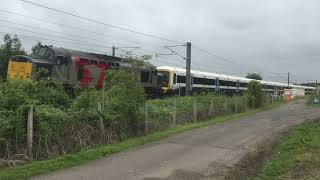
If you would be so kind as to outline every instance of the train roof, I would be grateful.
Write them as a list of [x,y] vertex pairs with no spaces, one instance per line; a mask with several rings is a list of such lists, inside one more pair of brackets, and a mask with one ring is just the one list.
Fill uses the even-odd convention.
[[[197,76],[207,78],[218,78],[222,80],[237,81],[247,83],[255,79],[252,79],[243,77],[233,76],[222,74],[206,72],[194,70],[191,70],[191,73],[193,76]],[[173,72],[177,72],[182,74],[185,75],[186,71],[186,69],[173,67],[169,66],[161,66],[156,68],[159,70],[167,70]],[[287,87],[287,84],[283,83],[269,81],[261,80],[255,80],[259,82],[263,85],[268,85],[282,87]],[[315,89],[314,87],[304,86],[299,85],[289,84],[289,87],[293,88],[310,89]]]

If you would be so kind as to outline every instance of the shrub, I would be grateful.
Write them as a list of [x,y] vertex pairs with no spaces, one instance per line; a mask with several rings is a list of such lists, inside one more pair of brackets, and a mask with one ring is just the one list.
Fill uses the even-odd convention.
[[250,106],[252,106],[254,102],[254,106],[257,107],[261,107],[263,104],[263,97],[262,88],[259,82],[254,80],[250,82],[247,87],[248,89],[247,93],[248,97],[248,102]]

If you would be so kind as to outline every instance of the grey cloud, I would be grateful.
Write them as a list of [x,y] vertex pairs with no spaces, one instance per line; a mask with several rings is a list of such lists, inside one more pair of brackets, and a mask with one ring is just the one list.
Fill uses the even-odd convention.
[[[193,43],[192,54],[194,68],[202,70],[239,75],[244,75],[251,70],[262,73],[267,79],[284,82],[285,78],[276,77],[270,72],[277,72],[284,73],[290,71],[301,82],[318,78],[319,74],[318,68],[319,64],[320,26],[318,22],[320,15],[318,9],[320,2],[315,0],[304,1],[300,0],[227,0],[223,1],[215,0],[186,1],[182,0],[157,0],[153,1],[147,0],[95,0],[87,1],[81,0],[77,1],[53,0],[48,1],[32,0],[38,3],[45,3],[49,6],[119,26],[184,42],[189,41]],[[15,11],[20,13],[78,27],[108,35],[104,36],[43,22],[36,21],[23,17],[5,14],[0,12],[0,19],[8,19],[12,21],[41,27],[61,32],[60,34],[46,33],[62,36],[59,40],[66,38],[81,39],[65,35],[71,33],[100,41],[86,41],[106,46],[139,46],[144,48],[135,52],[139,54],[152,54],[156,52],[163,53],[168,52],[162,47],[173,43],[161,41],[88,22],[15,1],[0,0],[2,5],[0,9]],[[101,53],[110,52],[110,48],[96,48],[88,46],[60,43],[52,43],[50,44],[81,50],[94,50]],[[151,61],[158,65],[176,64],[184,68],[183,60],[178,57],[172,56]],[[194,48],[200,47],[216,54],[232,59],[238,63],[230,63],[208,55]],[[28,50],[37,42],[33,40],[23,39],[23,43]],[[11,30],[11,33],[26,34],[46,39],[43,35]],[[9,30],[0,26],[0,32]],[[184,49],[180,47],[179,52],[184,53]],[[0,22],[1,26],[9,24]]]

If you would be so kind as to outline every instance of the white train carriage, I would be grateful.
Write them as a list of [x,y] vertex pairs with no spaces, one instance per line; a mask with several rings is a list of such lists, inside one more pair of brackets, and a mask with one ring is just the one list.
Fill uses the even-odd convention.
[[[247,86],[253,79],[246,78],[213,73],[191,70],[191,80],[192,88],[193,92],[202,91],[215,91],[217,92],[224,91],[236,93],[247,90]],[[164,94],[179,93],[183,94],[185,92],[186,82],[186,70],[181,68],[177,68],[168,66],[157,67],[158,73],[162,75],[162,88]],[[259,80],[259,81],[262,86],[263,91],[273,93],[278,95],[282,92],[284,88],[288,88],[287,84],[275,82]],[[314,90],[316,88],[289,84],[289,88],[293,88],[302,89],[310,91]]]

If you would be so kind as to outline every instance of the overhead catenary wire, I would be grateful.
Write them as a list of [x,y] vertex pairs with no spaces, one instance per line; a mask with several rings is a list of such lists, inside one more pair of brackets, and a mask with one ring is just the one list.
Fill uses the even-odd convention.
[[[113,39],[114,38],[110,35],[109,35],[102,33],[81,28],[82,27],[68,25],[60,23],[59,23],[52,21],[40,18],[27,15],[11,11],[0,9],[0,13],[1,12],[7,13],[19,16],[26,18],[27,18],[39,21],[52,24],[59,26],[65,27],[71,29],[85,32],[94,34],[100,36],[111,38]],[[142,44],[142,42],[135,41],[131,40],[122,40],[125,41],[130,42],[138,44]]]
[[44,5],[29,1],[25,0],[18,0],[35,6],[36,6],[50,10],[60,13],[64,14],[81,19],[92,22],[109,27],[116,29],[133,33],[144,36],[160,40],[169,41],[167,42],[172,42],[180,44],[184,44],[184,43],[174,40],[169,39],[154,35],[149,34],[142,32],[137,31],[126,28],[121,27],[117,26],[107,23],[96,20],[82,16],[76,14],[70,13],[65,11],[50,7]]
[[66,35],[78,38],[85,39],[92,41],[100,42],[102,43],[106,43],[106,41],[102,41],[101,39],[95,39],[84,36],[76,35],[78,34],[67,33],[59,31],[46,28],[33,26],[29,25],[21,24],[22,23],[17,23],[15,22],[2,19],[0,19],[0,22],[6,22],[6,23],[20,26],[29,28],[42,30],[55,33],[59,34]]
[[57,43],[58,41],[58,43],[69,44],[79,45],[83,46],[87,46],[91,47],[91,46],[84,44],[65,41],[55,40],[50,39],[46,38],[42,38],[26,35],[14,33],[0,31],[0,34],[4,34],[3,35],[7,34],[12,35],[12,36],[17,35],[17,37],[22,38],[34,40],[40,41],[44,41]]
[[0,27],[11,29],[13,29],[25,32],[36,34],[47,36],[51,37],[56,38],[62,39],[74,42],[78,43],[76,44],[91,46],[105,48],[110,48],[113,46],[105,46],[94,44],[79,40],[76,40],[60,36],[51,35],[46,33],[37,32],[23,29],[19,28],[18,28],[7,26],[0,25]]
[[[252,70],[259,72],[261,72],[261,70],[260,70],[255,67],[250,66],[246,65],[244,65],[233,60],[231,60],[229,59],[216,54],[208,51],[202,48],[198,47],[194,45],[193,46],[194,48],[207,54],[208,55],[215,57],[223,61],[228,62],[232,64],[236,64],[240,66],[245,67],[249,70],[251,69]],[[280,75],[278,75],[282,73],[270,72],[265,71],[265,73],[272,74],[276,75],[280,77]]]

